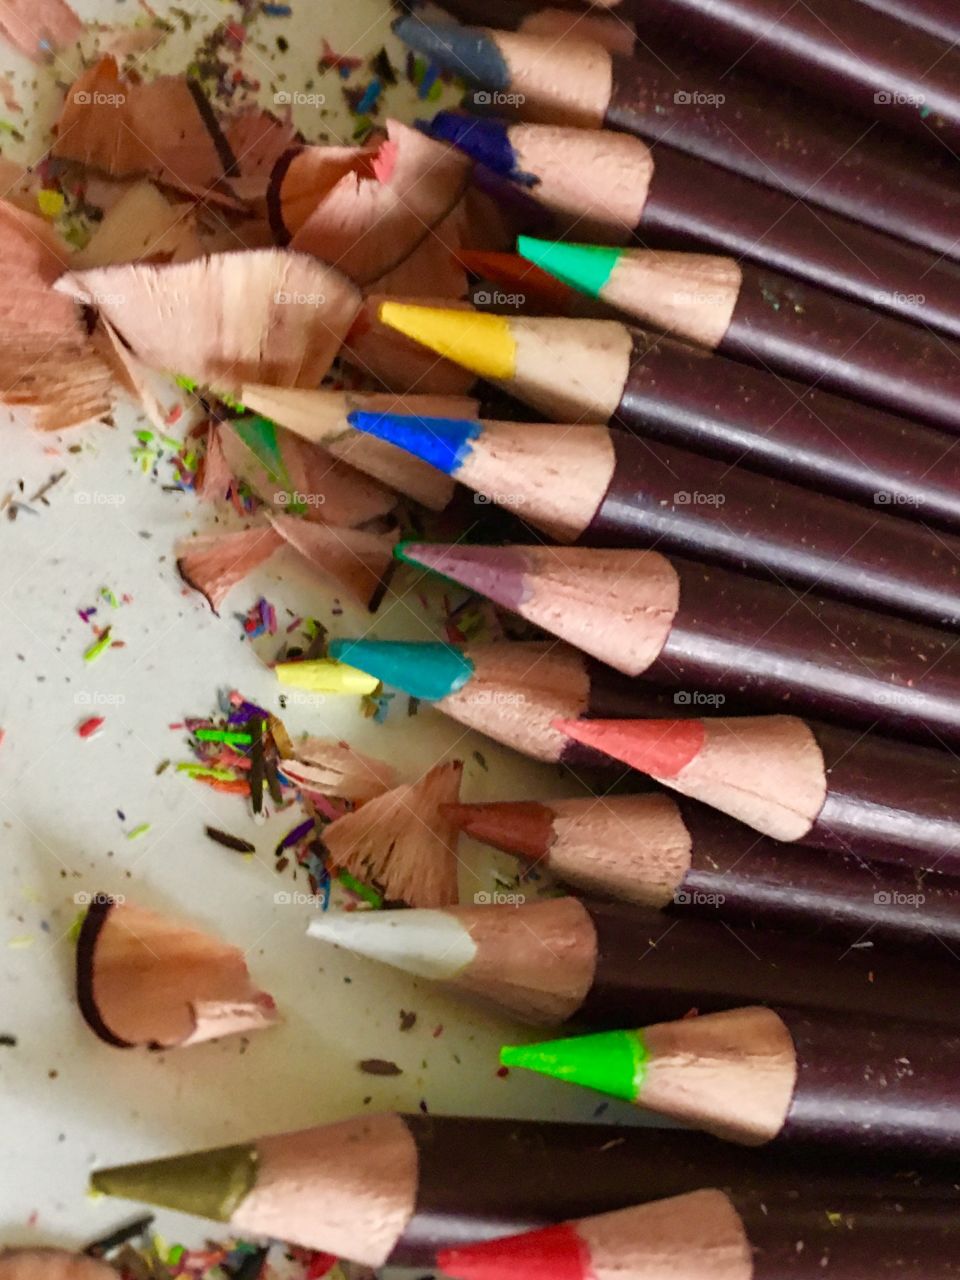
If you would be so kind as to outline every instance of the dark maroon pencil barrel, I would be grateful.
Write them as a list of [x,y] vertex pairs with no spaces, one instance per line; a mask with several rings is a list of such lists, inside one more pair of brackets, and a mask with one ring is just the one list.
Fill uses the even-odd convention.
[[[612,91],[604,125],[648,138],[745,177],[932,251],[955,259],[960,253],[956,228],[960,199],[948,160],[879,127],[870,128],[861,121],[779,81],[744,74],[742,62],[733,68],[724,60],[712,61],[677,47],[676,31],[641,43],[631,56],[613,54]],[[916,281],[912,292],[923,292]]]
[[680,604],[667,640],[656,660],[641,673],[644,679],[692,689],[721,691],[745,705],[789,708],[844,723],[934,742],[960,744],[960,662],[954,635],[806,595],[802,602],[781,587],[688,562],[673,561],[680,578]]
[[960,336],[960,310],[956,295],[960,266],[847,218],[826,211],[717,166],[707,167],[704,162],[671,146],[659,145],[654,149],[655,169],[635,235],[642,243],[676,249],[713,249],[774,269],[955,336]]
[[873,506],[911,514],[924,521],[960,529],[960,451],[946,435],[820,390],[809,390],[719,356],[710,362],[688,345],[666,339],[656,341],[637,331],[632,362],[619,405],[610,421],[655,438]]
[[814,99],[830,101],[907,134],[928,146],[940,141],[955,151],[960,143],[960,53],[948,43],[855,0],[809,0],[800,6],[789,0],[628,0],[617,8],[647,31],[668,35],[679,28],[701,50],[775,80],[794,84]]
[[837,852],[827,854],[774,841],[684,796],[674,796],[691,839],[691,863],[675,893],[671,913],[696,914],[772,928],[801,931],[814,936],[899,946],[919,946],[935,951],[960,946],[960,880],[942,875],[920,875],[907,868],[868,862],[837,839]]
[[960,1107],[957,1096],[960,1079],[960,1037],[932,1027],[843,1018],[778,1009],[795,1047],[796,1081],[790,1105],[778,1137],[786,1141],[801,1141],[912,1154],[929,1159],[954,1158],[960,1150]]
[[593,519],[579,539],[584,546],[651,547],[788,583],[816,586],[823,591],[940,626],[955,626],[960,620],[960,539],[932,533],[918,524],[896,521],[877,508],[878,513],[792,485],[773,486],[759,474],[616,431],[611,434],[616,460],[613,475]]
[[[702,1013],[725,1010],[749,1003],[827,1008],[844,1013],[870,1012],[874,1017],[908,1019],[923,1017],[946,1026],[960,1026],[960,1011],[953,996],[960,973],[960,963],[951,957],[914,959],[905,950],[857,949],[840,942],[742,926],[730,928],[719,920],[668,917],[621,903],[583,902],[597,936],[596,966],[592,987],[570,1021],[594,1026],[621,1027],[675,1020],[695,1009]],[[922,1013],[917,1004],[917,983],[923,983],[925,994]]]

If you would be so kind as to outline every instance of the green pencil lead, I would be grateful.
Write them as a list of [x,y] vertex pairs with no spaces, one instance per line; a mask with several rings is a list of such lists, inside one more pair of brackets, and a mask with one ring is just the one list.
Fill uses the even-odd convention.
[[519,1067],[596,1090],[607,1095],[635,1102],[641,1092],[647,1059],[641,1031],[613,1031],[528,1045],[506,1046],[501,1050],[501,1065]]
[[623,253],[623,249],[601,245],[586,245],[542,240],[521,235],[518,239],[518,252],[526,259],[568,285],[597,298],[608,282]]

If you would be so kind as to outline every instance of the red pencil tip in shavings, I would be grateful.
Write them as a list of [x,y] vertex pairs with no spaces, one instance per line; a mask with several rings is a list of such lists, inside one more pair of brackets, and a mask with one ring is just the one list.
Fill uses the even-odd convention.
[[435,766],[416,783],[402,785],[366,802],[361,808],[338,819],[327,828],[323,838],[333,864],[350,872],[361,882],[377,884],[387,899],[421,907],[441,907],[458,902],[456,843],[457,831],[440,807],[458,799],[463,762],[457,761]]
[[93,716],[83,721],[77,728],[77,734],[82,739],[87,739],[95,735],[105,722],[105,718],[101,716]]
[[183,542],[178,548],[177,567],[181,577],[188,585],[203,594],[215,614],[231,589],[262,564],[282,545],[283,540],[277,532],[268,525],[232,533],[201,535]]
[[181,923],[126,902],[120,903],[103,894],[96,894],[82,923],[77,947],[76,986],[79,1007],[90,1029],[106,1043],[123,1048],[145,1046],[154,1049],[177,1047],[269,1027],[278,1017],[273,998],[253,985],[241,950]]
[[459,204],[468,186],[471,168],[465,156],[396,121],[386,121],[387,138],[371,146],[338,149],[333,157],[327,148],[307,147],[292,155],[285,167],[278,167],[268,198],[273,229],[279,240],[308,254],[321,251],[355,282],[368,288],[402,264]]
[[[57,290],[93,308],[119,336],[136,359],[160,374],[175,373],[234,399],[243,383],[312,387],[319,385],[337,355],[361,304],[358,289],[337,269],[306,255],[278,249],[254,249],[241,253],[215,253],[186,262],[157,265],[138,263],[68,273],[57,280]],[[246,305],[238,309],[236,298],[244,298]]]

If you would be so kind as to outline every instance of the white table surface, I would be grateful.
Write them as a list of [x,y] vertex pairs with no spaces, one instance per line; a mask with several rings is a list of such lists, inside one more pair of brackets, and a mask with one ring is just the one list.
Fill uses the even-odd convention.
[[[128,1218],[134,1207],[85,1194],[90,1168],[340,1118],[364,1107],[417,1109],[423,1099],[433,1112],[587,1119],[600,1099],[521,1072],[497,1078],[497,1046],[525,1030],[465,1008],[422,983],[307,940],[308,905],[274,903],[274,894],[295,884],[274,872],[272,848],[292,822],[288,813],[257,828],[240,798],[215,793],[170,769],[155,777],[158,762],[189,758],[184,735],[168,724],[215,711],[217,688],[230,687],[277,711],[279,687],[234,619],[264,592],[278,608],[321,618],[340,636],[370,624],[358,611],[331,617],[332,594],[286,551],[233,592],[218,619],[175,575],[173,549],[178,537],[214,526],[215,510],[142,474],[130,456],[137,415],[124,406],[115,423],[44,436],[5,418],[0,423],[0,494],[30,495],[57,470],[68,472],[36,515],[0,516],[0,817],[0,1032],[16,1036],[16,1047],[0,1047],[0,1244],[82,1244]],[[116,891],[153,908],[183,916],[245,948],[255,979],[275,996],[286,1021],[276,1030],[176,1052],[119,1051],[97,1041],[78,1015],[73,993],[75,894]],[[359,748],[395,761],[407,779],[442,757],[466,760],[463,793],[469,800],[571,793],[571,782],[469,733],[428,707],[409,720],[399,696],[384,726],[364,720],[356,699],[293,703],[282,713],[290,730],[345,737]],[[258,19],[241,62],[263,81],[261,101],[311,75],[322,34],[339,50],[373,54],[385,41],[402,67],[382,0],[337,5],[295,0],[292,19]],[[77,67],[74,57],[40,69],[0,49],[0,71],[11,71],[24,105],[26,142],[3,153],[30,160],[40,154],[64,82]],[[190,34],[179,31],[148,59],[147,68],[182,70],[206,30],[241,11],[236,4],[181,0],[197,19]],[[97,602],[125,644],[87,666],[81,656],[94,636],[76,611]],[[384,609],[374,633],[385,638],[421,638],[430,633],[418,601]],[[339,83],[328,75],[332,114],[319,120],[312,106],[295,107],[296,120],[309,138],[353,128],[339,107]],[[463,900],[492,884],[492,856],[464,841]],[[193,1219],[160,1213],[157,1225],[167,1239],[194,1245],[215,1229]],[[207,822],[257,841],[258,856],[247,860],[212,843],[202,833]],[[127,3],[77,5],[83,17],[132,23],[142,10]],[[390,1058],[404,1070],[393,1079],[367,1076],[356,1065],[366,1057]],[[405,83],[390,98],[394,113],[408,118],[425,111]],[[99,736],[81,741],[75,727],[95,712],[107,718]],[[101,586],[134,599],[114,612],[97,596]],[[400,1009],[417,1012],[415,1028],[399,1032]],[[603,1119],[635,1118],[627,1107],[611,1104]],[[124,834],[142,822],[152,824],[146,836],[131,843]],[[274,59],[278,34],[288,38],[291,53]]]

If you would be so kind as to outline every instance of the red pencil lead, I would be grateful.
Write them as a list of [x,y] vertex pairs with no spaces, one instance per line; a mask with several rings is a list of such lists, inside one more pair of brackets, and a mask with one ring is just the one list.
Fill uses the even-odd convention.
[[562,1224],[520,1235],[486,1241],[463,1248],[445,1250],[438,1254],[438,1263],[442,1271],[459,1280],[512,1280],[521,1275],[526,1280],[582,1280],[593,1274],[588,1249],[572,1224]]
[[637,720],[596,720],[554,721],[555,727],[575,740],[592,747],[640,771],[657,778],[674,778],[700,753],[705,741],[705,726],[702,720],[677,720],[659,719]]

